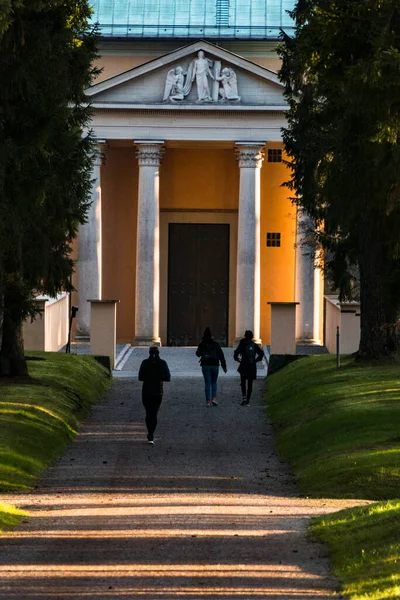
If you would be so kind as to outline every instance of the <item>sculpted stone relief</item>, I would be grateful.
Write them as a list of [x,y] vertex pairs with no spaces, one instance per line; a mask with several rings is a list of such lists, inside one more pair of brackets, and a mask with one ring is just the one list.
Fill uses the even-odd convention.
[[163,101],[165,102],[180,103],[190,94],[194,81],[196,84],[197,103],[236,102],[240,102],[241,98],[238,94],[237,76],[233,68],[229,67],[225,67],[221,70],[222,65],[220,61],[212,61],[205,56],[203,51],[199,51],[197,57],[190,62],[186,73],[181,65],[169,70],[167,76],[164,90]]

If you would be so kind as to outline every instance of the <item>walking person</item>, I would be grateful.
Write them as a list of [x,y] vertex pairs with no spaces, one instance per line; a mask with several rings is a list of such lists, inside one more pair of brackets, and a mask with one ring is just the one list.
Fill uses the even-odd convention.
[[246,330],[244,337],[240,341],[238,346],[234,352],[234,360],[240,362],[238,369],[241,379],[240,381],[242,396],[241,406],[245,406],[249,405],[253,387],[253,382],[257,377],[257,368],[256,363],[262,360],[264,356],[264,352],[260,346],[253,341],[253,332],[250,330]]
[[205,384],[205,388],[206,406],[209,407],[212,405],[217,406],[217,383],[220,363],[224,372],[227,372],[226,362],[223,351],[218,343],[213,338],[209,327],[207,327],[204,332],[202,339],[196,351],[196,356],[200,357],[200,362]]
[[140,367],[138,376],[139,380],[143,382],[142,391],[142,401],[146,412],[146,416],[145,420],[148,432],[147,439],[149,444],[154,444],[154,433],[156,429],[158,420],[157,417],[161,404],[163,395],[163,381],[170,382],[170,372],[166,361],[162,360],[159,355],[159,349],[156,347],[149,347],[149,358],[143,360]]

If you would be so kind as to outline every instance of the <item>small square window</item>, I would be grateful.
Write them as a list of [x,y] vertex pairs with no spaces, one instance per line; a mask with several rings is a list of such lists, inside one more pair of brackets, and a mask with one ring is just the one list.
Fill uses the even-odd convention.
[[268,151],[268,162],[272,162],[274,163],[278,162],[282,162],[282,150],[280,149],[269,148]]
[[267,247],[280,247],[281,245],[281,234],[279,233],[267,233],[266,242]]

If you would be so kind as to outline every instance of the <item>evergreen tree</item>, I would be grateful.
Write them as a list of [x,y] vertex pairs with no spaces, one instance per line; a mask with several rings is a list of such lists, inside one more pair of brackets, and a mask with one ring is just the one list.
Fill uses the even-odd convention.
[[284,131],[284,142],[289,155],[292,178],[288,185],[297,195],[296,200],[314,220],[319,240],[327,251],[327,270],[342,299],[350,299],[352,294],[352,274],[357,267],[360,275],[361,333],[359,356],[370,358],[397,352],[399,347],[398,322],[400,302],[400,7],[398,0],[351,0],[299,0],[292,13],[296,26],[296,36],[292,39],[285,35],[280,50],[283,61],[280,75],[290,107],[287,127]]
[[0,0],[0,154],[0,295],[3,314],[0,360],[0,375],[20,375],[26,373],[21,325],[27,317],[35,315],[34,294],[41,293],[55,295],[63,289],[69,290],[73,263],[71,256],[71,242],[76,237],[79,224],[84,222],[89,202],[93,143],[89,135],[82,135],[90,120],[90,112],[84,92],[96,73],[92,65],[96,55],[97,33],[89,28],[90,9],[88,0]]

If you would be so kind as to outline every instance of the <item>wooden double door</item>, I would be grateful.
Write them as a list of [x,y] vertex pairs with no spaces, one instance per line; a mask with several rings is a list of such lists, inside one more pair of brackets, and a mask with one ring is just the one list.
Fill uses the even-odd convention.
[[168,316],[167,329],[168,346],[196,346],[202,337],[205,327],[210,327],[213,337],[222,345],[228,345],[229,269],[229,225],[221,224],[180,224],[170,223],[169,228]]

